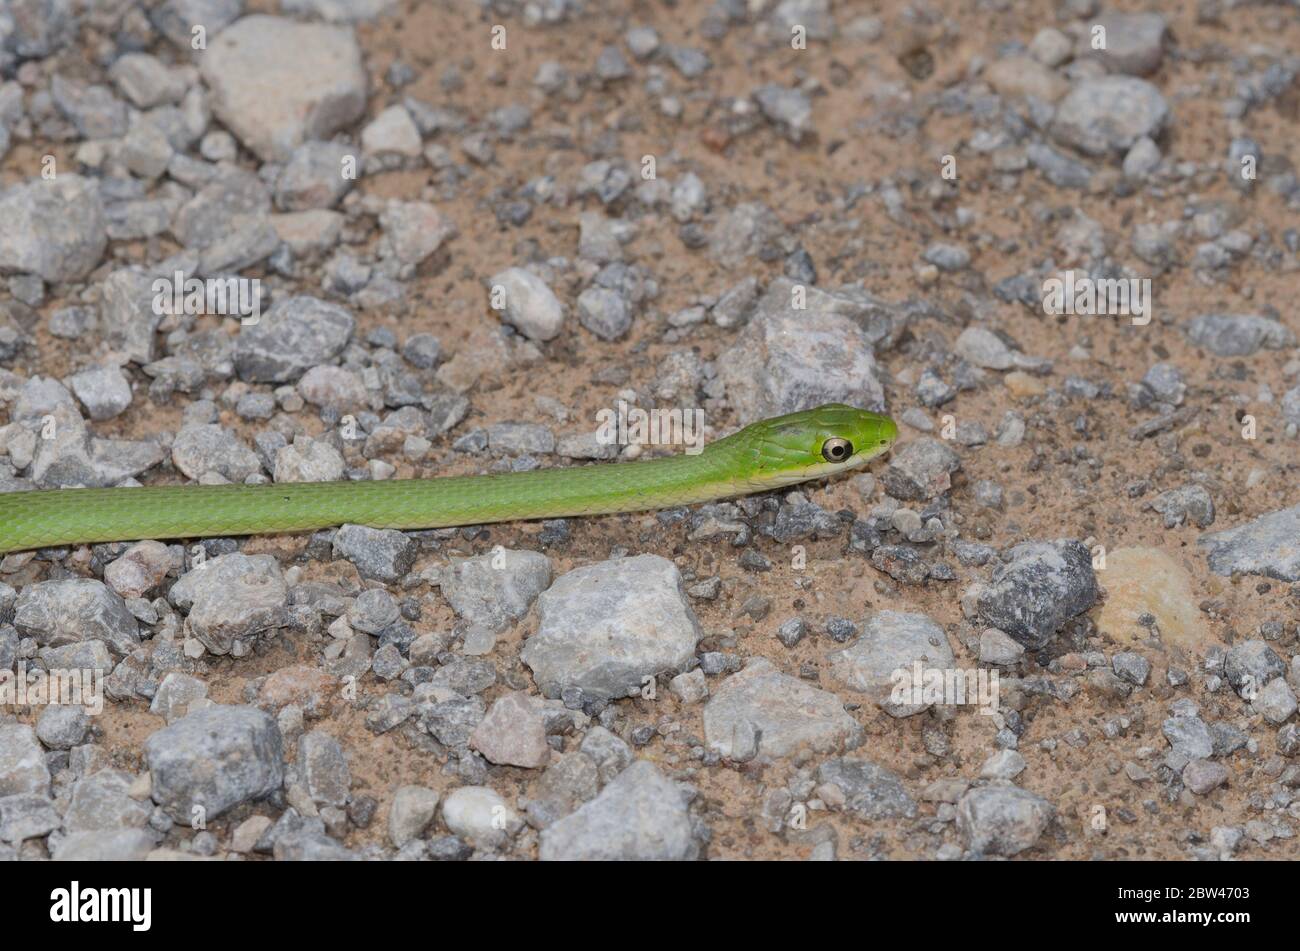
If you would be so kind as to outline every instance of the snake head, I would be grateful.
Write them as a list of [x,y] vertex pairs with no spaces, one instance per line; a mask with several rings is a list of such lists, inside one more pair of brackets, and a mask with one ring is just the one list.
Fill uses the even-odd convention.
[[807,421],[820,463],[836,467],[828,472],[857,467],[887,451],[898,438],[897,424],[888,416],[833,402],[806,412]]
[[755,469],[748,474],[750,483],[766,482],[774,487],[819,478],[859,467],[889,450],[898,436],[897,424],[887,416],[843,404],[833,403],[752,424],[734,438],[746,440]]

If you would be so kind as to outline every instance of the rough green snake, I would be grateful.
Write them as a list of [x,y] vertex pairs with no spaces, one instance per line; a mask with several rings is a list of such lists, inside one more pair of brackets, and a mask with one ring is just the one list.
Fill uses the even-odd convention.
[[346,524],[398,529],[422,529],[660,509],[763,492],[857,468],[888,450],[897,437],[897,426],[889,417],[840,404],[827,405],[757,422],[715,442],[696,455],[683,454],[641,461],[497,474],[387,481],[360,481],[258,485],[194,485],[26,491],[0,494],[0,553],[85,543],[304,532]]

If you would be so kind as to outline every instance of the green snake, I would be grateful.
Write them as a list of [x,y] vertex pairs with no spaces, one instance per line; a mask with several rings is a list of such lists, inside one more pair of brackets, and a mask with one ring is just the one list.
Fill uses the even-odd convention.
[[24,491],[0,494],[0,553],[100,542],[306,532],[347,524],[409,530],[662,509],[767,491],[852,470],[887,451],[897,437],[897,426],[889,417],[841,404],[827,405],[756,422],[707,446],[702,452],[630,462],[495,474],[386,481],[354,481],[251,485],[191,485]]

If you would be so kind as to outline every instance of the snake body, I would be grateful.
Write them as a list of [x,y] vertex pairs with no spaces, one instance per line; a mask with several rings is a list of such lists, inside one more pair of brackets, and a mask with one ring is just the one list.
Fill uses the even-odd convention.
[[887,451],[898,433],[890,418],[837,403],[757,422],[710,445],[697,455],[684,454],[641,461],[497,474],[386,481],[360,481],[258,485],[185,485],[126,488],[41,490],[0,494],[0,553],[99,542],[305,532],[346,524],[395,529],[421,529],[661,509],[761,492],[850,470]]

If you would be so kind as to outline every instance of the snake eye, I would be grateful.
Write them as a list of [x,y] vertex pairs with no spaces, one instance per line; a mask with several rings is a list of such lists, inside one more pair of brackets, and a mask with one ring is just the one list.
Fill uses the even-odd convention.
[[850,441],[843,438],[836,437],[827,440],[822,447],[822,455],[828,462],[835,463],[844,462],[853,455],[853,447]]

